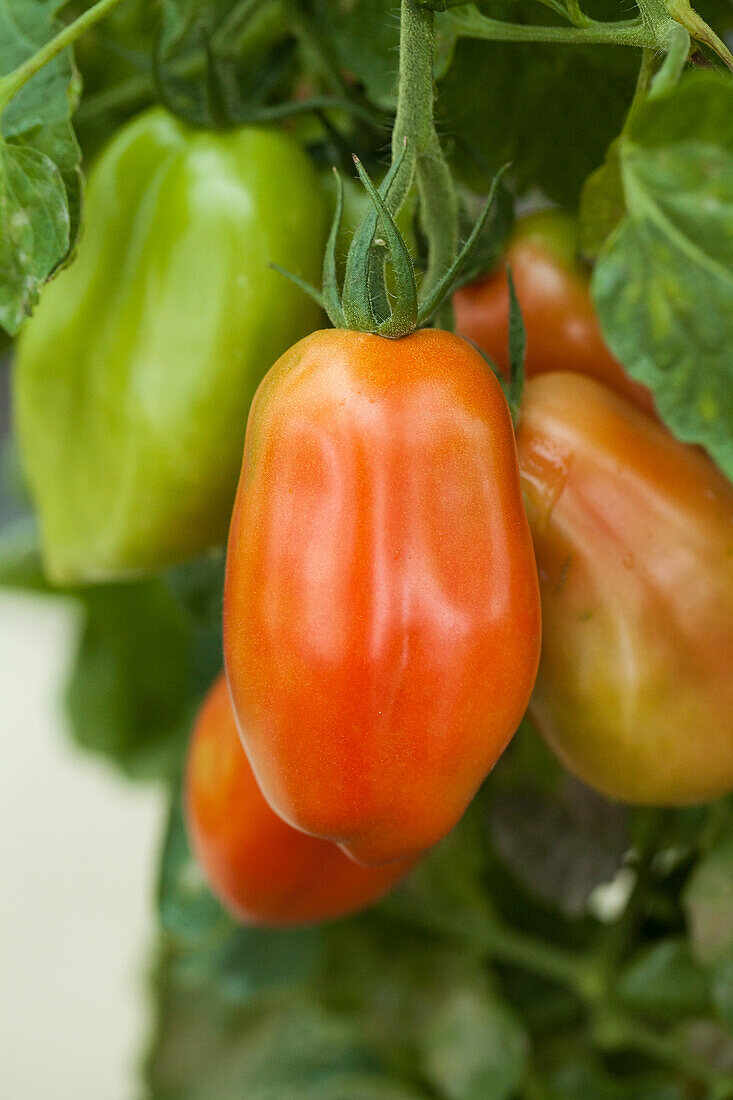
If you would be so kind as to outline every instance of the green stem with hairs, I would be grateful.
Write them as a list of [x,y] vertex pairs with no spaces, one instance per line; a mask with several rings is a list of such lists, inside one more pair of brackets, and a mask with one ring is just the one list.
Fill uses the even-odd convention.
[[398,96],[397,110],[392,137],[392,160],[396,160],[406,143],[407,151],[403,167],[390,196],[390,211],[396,211],[405,199],[414,179],[417,185],[421,226],[428,243],[428,266],[422,281],[421,291],[426,297],[454,261],[458,240],[458,204],[449,168],[440,144],[433,120],[434,96],[433,62],[434,54],[434,13],[419,6],[412,0],[402,0]]
[[451,20],[453,27],[459,36],[496,41],[529,42],[553,44],[610,44],[640,47],[654,47],[659,44],[654,30],[642,18],[613,22],[595,22],[589,25],[577,26],[553,26],[518,24],[492,18],[474,10],[458,11],[451,11]]
[[566,16],[571,15],[574,25],[568,26],[529,25],[504,21],[486,16],[474,8],[457,8],[450,11],[450,18],[454,29],[459,36],[496,41],[527,42],[550,44],[598,44],[619,45],[668,52],[677,40],[676,29],[681,25],[693,39],[708,46],[733,71],[733,56],[727,46],[692,8],[687,0],[636,0],[640,14],[637,18],[609,22],[595,21],[584,16],[577,4],[573,3]]

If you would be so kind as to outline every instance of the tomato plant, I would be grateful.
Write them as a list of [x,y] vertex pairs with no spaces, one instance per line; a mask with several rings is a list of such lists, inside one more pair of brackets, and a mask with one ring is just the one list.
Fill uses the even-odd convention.
[[292,825],[337,842],[360,862],[379,863],[411,856],[431,846],[453,826],[520,722],[534,681],[539,649],[539,613],[535,564],[520,495],[511,422],[500,387],[480,356],[455,335],[428,330],[400,340],[336,330],[318,332],[296,345],[272,369],[259,390],[250,416],[241,481],[229,536],[224,607],[224,653],[233,700],[253,767],[270,803]]
[[[525,0],[512,4],[407,0],[3,0],[0,20],[0,585],[56,598],[73,652],[62,700],[70,739],[170,801],[156,887],[152,1036],[136,1093],[153,1100],[720,1100],[733,1094],[733,827],[731,534],[733,455],[733,87],[729,0],[633,0]],[[45,693],[33,643],[5,746],[18,758],[31,751],[14,718]],[[80,861],[71,849],[54,873],[54,908],[72,945],[64,888],[76,891]],[[52,1067],[55,1092],[80,1091],[62,1063]],[[4,880],[4,900],[28,897],[12,880],[24,849]],[[19,1094],[40,1095],[31,1058]],[[18,798],[14,834],[33,847]],[[10,609],[32,626],[21,598]]]
[[653,421],[595,381],[554,372],[527,383],[518,438],[520,466],[540,576],[543,624],[542,660],[530,710],[539,728],[572,771],[607,795],[631,801],[658,805],[706,801],[733,788],[733,743],[730,736],[733,699],[730,658],[733,647],[733,489],[706,456],[678,442]]
[[240,921],[275,926],[306,923],[337,917],[373,902],[407,872],[404,865],[376,868],[361,868],[332,844],[294,830],[275,814],[262,796],[240,741],[225,679],[222,675],[210,690],[195,724],[188,753],[186,799],[188,827],[194,854],[207,875],[213,891]]

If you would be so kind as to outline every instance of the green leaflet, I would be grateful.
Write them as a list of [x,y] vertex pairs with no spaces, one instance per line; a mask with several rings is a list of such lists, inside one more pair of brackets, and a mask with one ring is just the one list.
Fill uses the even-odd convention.
[[185,615],[159,580],[88,588],[81,593],[85,616],[79,647],[65,695],[72,735],[79,745],[113,759],[126,773],[139,778],[152,778],[176,772],[190,717],[189,689],[192,661],[192,641]]
[[693,959],[689,945],[683,938],[668,938],[643,949],[620,976],[617,991],[624,1003],[630,1007],[657,1017],[675,1016],[682,1013],[703,1014],[708,1010],[710,1002],[709,984],[705,972]]
[[[587,175],[602,159],[606,148],[619,131],[633,91],[636,59],[633,52],[611,47],[546,46],[461,39],[456,46],[453,64],[440,82],[437,104],[438,124],[452,168],[463,182],[480,191],[502,163],[511,162],[518,193],[539,186],[553,201],[572,207]],[[536,2],[526,6],[533,18],[541,7]]]
[[252,110],[262,105],[274,94],[277,101],[287,98],[289,86],[298,74],[295,64],[295,40],[287,34],[289,23],[285,8],[278,4],[253,2],[249,0],[166,0],[161,6],[162,27],[153,47],[152,64],[158,97],[177,115],[199,126],[210,128],[226,127],[250,119]]
[[706,447],[725,472],[733,474],[733,84],[708,72],[689,76],[673,91],[647,102],[639,111],[628,132],[620,138],[617,146],[627,215],[600,251],[593,279],[593,293],[606,341],[633,377],[653,390],[659,413],[677,437]]
[[687,918],[693,955],[702,965],[710,965],[733,954],[733,832],[727,830],[720,841],[700,860],[687,884],[683,898],[683,904]]
[[[393,109],[396,102],[397,84],[397,54],[399,43],[400,0],[315,0],[313,11],[318,27],[340,64],[362,82],[371,101],[380,108]],[[447,18],[439,17],[436,24],[435,76],[439,79],[445,72],[451,62],[455,36]]]
[[[0,326],[13,336],[33,309],[42,284],[69,255],[75,241],[79,224],[81,196],[80,152],[71,124],[71,115],[78,99],[79,89],[68,49],[47,65],[9,102],[0,119]],[[59,27],[54,15],[61,5],[57,0],[0,0],[0,78],[11,72],[54,35]]]

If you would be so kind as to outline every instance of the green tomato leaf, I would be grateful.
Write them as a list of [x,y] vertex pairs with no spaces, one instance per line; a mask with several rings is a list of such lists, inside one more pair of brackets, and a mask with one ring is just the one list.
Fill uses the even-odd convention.
[[608,151],[604,164],[590,175],[584,185],[581,195],[579,218],[579,242],[580,252],[589,259],[595,259],[612,231],[616,228],[626,213],[617,142],[613,142]]
[[16,333],[38,299],[38,288],[45,282],[59,258],[67,254],[69,242],[69,222],[65,188],[58,168],[49,157],[34,148],[19,148],[3,142],[0,146],[0,218],[3,222],[0,243],[0,321],[11,335]]
[[221,668],[221,605],[223,554],[216,553],[187,562],[152,580],[78,588],[73,593],[85,607],[85,624],[67,688],[66,701],[72,734],[79,745],[112,758],[127,775],[144,779],[179,775],[196,707]]
[[428,1100],[427,1094],[421,1090],[397,1083],[379,1074],[373,1073],[368,1075],[364,1074],[352,1074],[334,1079],[327,1083],[321,1096],[322,1100],[373,1100]]
[[323,1100],[337,1079],[353,1073],[364,1074],[370,1063],[351,1030],[338,1018],[311,1002],[278,1007],[257,1007],[235,1013],[208,991],[181,987],[181,975],[168,975],[168,987],[157,1045],[149,1066],[148,1080],[151,1095],[186,1100],[232,1100],[236,1096],[252,1100],[284,1100],[285,1096],[304,1100]]
[[693,959],[687,941],[680,939],[666,939],[644,949],[620,976],[616,990],[617,995],[632,1009],[662,1017],[705,1013],[710,1007],[710,987],[706,973]]
[[347,1004],[358,1022],[359,1032],[380,1057],[415,1067],[417,1077],[433,1086],[431,1094],[450,1100],[498,1100],[514,1096],[527,1068],[528,1046],[524,1030],[491,984],[485,968],[478,966],[474,955],[423,935],[416,929],[382,919],[388,909],[384,903],[370,913],[335,927],[329,932],[325,964],[318,976],[317,988],[329,1003]]
[[183,814],[183,795],[179,785],[173,787],[171,807],[158,880],[158,904],[162,929],[179,950],[179,964],[189,978],[195,977],[198,983],[209,983],[231,1003],[246,1003],[259,993],[277,988],[300,987],[313,973],[320,959],[323,931],[318,927],[273,930],[265,928],[241,927],[227,915],[209,889],[201,871],[191,855]]
[[[125,0],[107,13],[101,23],[83,35],[74,45],[74,57],[83,88],[83,98],[74,117],[74,125],[85,159],[92,157],[123,122],[156,99],[150,55],[160,27],[159,5],[148,0]],[[79,0],[69,10],[69,17],[80,13]]]
[[[421,1100],[426,1094],[392,1078],[366,1045],[356,1021],[343,1012],[336,1013],[321,1006],[312,992],[302,990],[285,1000],[282,990],[271,997],[263,995],[245,1004],[231,996],[231,989],[218,973],[201,968],[202,954],[168,947],[159,969],[157,987],[159,1014],[155,1045],[147,1064],[146,1080],[151,1096],[181,1100],[232,1100],[236,1096],[252,1100],[348,1100]],[[263,937],[271,937],[270,957],[275,958],[279,944],[285,946],[294,933],[241,930],[245,940],[242,950],[252,956],[262,949]],[[293,961],[286,945],[284,961]]]
[[703,965],[709,965],[727,958],[733,951],[733,835],[729,834],[698,863],[688,881],[683,896],[683,904],[687,919],[694,957]]
[[582,1049],[577,1053],[573,1050],[559,1052],[565,1056],[547,1074],[542,1083],[548,1091],[541,1093],[548,1100],[628,1100],[689,1100],[690,1092],[672,1075],[652,1073],[641,1075],[618,1074],[611,1076],[600,1059],[593,1058],[587,1051]]
[[397,78],[397,52],[399,48],[399,0],[317,0],[315,10],[321,32],[325,35],[341,66],[356,77],[363,85],[369,97],[377,106],[388,109],[393,108],[396,102]]
[[731,1068],[733,1064],[733,1034],[729,1028],[709,1020],[698,1019],[683,1023],[675,1030],[674,1039],[680,1046],[706,1062],[715,1069],[722,1071],[723,1075],[719,1088],[708,1094],[711,1100],[726,1100],[733,1094],[731,1090]]
[[[40,538],[25,484],[15,440],[10,435],[0,446],[0,586],[46,590],[48,586],[43,575],[40,554]],[[0,439],[4,428],[0,421]]]
[[172,789],[170,810],[160,863],[157,892],[159,915],[162,928],[172,938],[183,943],[195,943],[227,923],[227,919],[220,906],[207,887],[202,874],[191,855],[183,816],[182,795],[179,785],[175,784]]
[[477,967],[473,956],[447,945],[440,940],[423,936],[420,931],[383,918],[387,910],[383,904],[359,917],[329,926],[323,964],[317,974],[317,988],[327,1002],[348,1005],[359,1021],[360,1031],[383,1056],[423,1061],[428,1053],[427,1029],[447,1000],[463,995],[493,1004],[496,999],[483,970]]
[[[635,74],[633,52],[598,46],[589,47],[487,42],[461,38],[456,46],[452,65],[440,83],[437,107],[439,129],[455,173],[474,190],[485,190],[487,181],[504,164],[510,161],[517,190],[522,193],[537,185],[552,199],[564,205],[574,206],[587,175],[602,162],[606,149],[620,130],[633,93]],[[527,22],[537,22],[537,3],[512,4],[512,19],[526,13]]]
[[40,545],[37,527],[33,518],[28,516],[21,516],[4,523],[0,531],[0,587],[45,591],[49,590],[43,572],[40,555]]
[[713,1002],[720,1016],[729,1028],[733,1029],[733,948],[726,957],[717,961],[711,969],[710,976]]
[[508,1100],[515,1095],[528,1067],[529,1045],[523,1029],[509,1010],[472,990],[458,989],[445,999],[431,1019],[424,1033],[424,1052],[425,1070],[428,1078],[448,1100]]
[[593,275],[593,293],[606,341],[632,376],[653,390],[658,411],[678,438],[705,446],[724,471],[733,477],[733,84],[711,73],[691,74],[672,91],[648,102],[639,110],[628,133],[619,138],[618,151],[627,216],[602,249]]
[[388,895],[380,905],[380,910],[414,928],[432,933],[445,934],[473,945],[484,943],[486,915],[484,895],[477,887],[477,879],[488,868],[489,856],[480,800],[475,799],[457,826],[431,851],[429,857],[419,863],[399,888]]
[[259,9],[248,0],[166,0],[162,7],[163,21],[160,35],[155,40],[153,63],[159,96],[172,111],[196,125],[216,128],[247,120],[274,96],[278,102],[288,98],[292,82],[296,75],[296,42],[289,32],[287,15],[280,5],[260,5]]
[[[75,242],[79,224],[81,197],[80,151],[71,124],[71,115],[78,99],[79,87],[72,65],[71,52],[66,50],[37,73],[8,104],[0,119],[0,324],[13,336],[36,304],[41,286],[68,257]],[[60,0],[1,0],[0,5],[0,77],[10,73],[55,34],[60,27],[54,17]]]
[[177,772],[191,716],[192,638],[188,620],[172,596],[159,579],[141,582],[83,589],[76,593],[84,605],[85,624],[65,697],[73,737],[80,746],[111,757],[127,774],[145,779]]
[[[394,109],[396,104],[398,71],[400,0],[314,0],[314,14],[320,31],[340,66],[359,80],[372,102],[377,106],[386,110]],[[436,22],[435,77],[439,78],[445,73],[451,61],[455,37],[447,17],[437,15]]]

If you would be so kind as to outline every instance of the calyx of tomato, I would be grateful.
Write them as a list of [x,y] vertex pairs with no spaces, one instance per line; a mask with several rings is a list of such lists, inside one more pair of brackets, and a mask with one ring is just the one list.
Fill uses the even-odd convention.
[[[466,281],[469,262],[490,214],[503,169],[494,177],[486,202],[466,241],[458,249],[458,203],[450,172],[433,123],[433,100],[434,13],[416,0],[402,0],[398,102],[392,138],[392,165],[380,187],[376,188],[356,156],[354,162],[372,205],[356,231],[349,249],[342,286],[337,279],[336,249],[343,208],[342,182],[338,177],[338,201],[324,260],[321,291],[297,279],[293,280],[323,307],[335,328],[347,328],[392,338],[405,336],[439,316],[457,288]],[[427,243],[428,262],[419,284],[409,249],[394,220],[413,187],[417,190],[420,225]],[[392,268],[388,291],[386,265]]]

